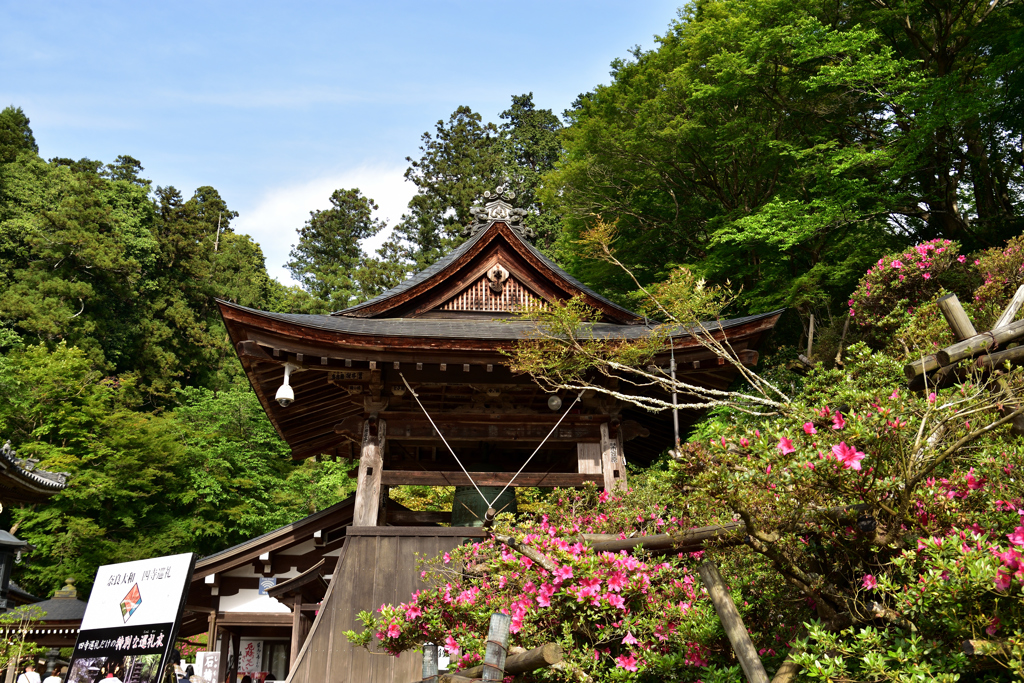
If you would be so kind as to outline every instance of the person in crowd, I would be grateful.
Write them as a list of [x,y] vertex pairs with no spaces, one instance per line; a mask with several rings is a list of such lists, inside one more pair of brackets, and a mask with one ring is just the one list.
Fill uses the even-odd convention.
[[17,678],[17,683],[41,683],[41,677],[35,670],[35,662],[26,663],[23,673]]
[[47,678],[43,679],[42,683],[63,683],[63,678],[62,676],[63,672],[63,668],[59,666],[54,668],[53,672]]

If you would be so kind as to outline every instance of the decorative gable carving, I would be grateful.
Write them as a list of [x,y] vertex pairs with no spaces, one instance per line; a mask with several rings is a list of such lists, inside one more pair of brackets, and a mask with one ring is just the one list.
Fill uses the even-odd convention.
[[499,264],[488,270],[485,275],[440,306],[437,310],[451,312],[519,313],[531,308],[547,310],[547,302],[537,296],[515,278],[511,277],[508,271]]

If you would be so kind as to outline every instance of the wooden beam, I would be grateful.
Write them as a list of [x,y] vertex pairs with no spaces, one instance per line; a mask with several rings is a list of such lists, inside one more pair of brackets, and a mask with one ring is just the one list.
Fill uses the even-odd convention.
[[1024,320],[1013,323],[1005,327],[980,334],[964,340],[942,350],[936,354],[939,365],[946,366],[957,361],[980,354],[996,346],[1013,340],[1024,334]]
[[1024,305],[1024,284],[1018,288],[1018,289],[1007,307],[992,328],[994,330],[999,329],[1008,325],[1012,322],[1021,306]]
[[386,424],[384,420],[379,420],[377,424],[377,434],[372,434],[370,420],[364,422],[361,455],[352,523],[356,526],[375,526],[378,520],[383,469],[383,459],[382,455],[385,436]]
[[418,537],[450,537],[473,538],[485,538],[489,536],[487,530],[477,527],[421,527],[417,526],[403,527],[372,526],[368,527],[359,527],[353,526],[347,528],[346,535],[351,537],[356,536]]
[[715,564],[711,562],[706,562],[698,568],[698,572],[706,588],[747,679],[751,683],[769,683],[769,679],[735,605],[728,592]]
[[939,298],[936,302],[939,308],[958,341],[973,337],[978,334],[964,309],[955,294],[951,293]]
[[[556,643],[548,643],[531,650],[508,656],[505,662],[504,670],[506,674],[514,676],[522,673],[526,673],[561,662],[563,658],[563,652],[561,646]],[[454,674],[477,680],[482,675],[484,667],[481,665],[455,672]]]
[[588,482],[600,484],[604,483],[604,476],[599,474],[589,474],[554,472],[543,473],[533,472],[522,472],[513,482],[514,472],[470,472],[468,477],[462,471],[437,472],[439,471],[389,470],[383,473],[381,483],[391,486],[404,485],[447,486],[471,486],[473,482],[480,486],[504,486],[512,480],[512,487],[571,487],[582,486]]

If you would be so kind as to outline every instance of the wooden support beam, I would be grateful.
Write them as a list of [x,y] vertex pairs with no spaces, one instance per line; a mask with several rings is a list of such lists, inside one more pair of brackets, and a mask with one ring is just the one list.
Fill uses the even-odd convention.
[[669,549],[686,552],[701,549],[706,542],[720,539],[741,540],[745,527],[741,521],[693,529],[679,534],[663,534],[635,537],[624,539],[605,539],[595,538],[594,535],[583,534],[583,539],[589,543],[595,552],[615,552],[641,547],[648,550],[660,550]]
[[939,298],[936,302],[939,308],[958,341],[973,337],[978,334],[964,309],[955,294],[951,293]]
[[994,347],[1014,340],[1024,334],[1024,319],[1010,324],[1002,328],[983,333],[964,340],[942,350],[936,354],[939,365],[944,366],[982,353]]
[[[516,675],[551,666],[562,661],[563,653],[561,646],[556,643],[548,643],[534,649],[507,657],[504,670],[506,675]],[[481,664],[474,667],[455,672],[455,675],[478,680],[483,674],[484,668]]]
[[383,451],[385,439],[386,425],[385,420],[378,420],[376,427],[376,434],[372,434],[370,419],[363,424],[362,448],[353,514],[353,526],[373,526],[377,525],[380,503],[381,479],[383,472]]
[[992,328],[994,330],[999,329],[1008,325],[1012,322],[1021,306],[1024,305],[1024,284],[1018,288],[1018,289],[1005,310]]
[[1009,361],[1010,365],[1024,363],[1024,346],[1019,346],[1014,348],[999,352],[980,356],[975,362],[976,368],[992,370],[999,368]]
[[[388,470],[383,472],[381,483],[388,486],[409,485],[440,486],[471,486],[473,481],[480,486],[505,486],[515,476],[515,472],[470,472],[468,478],[462,471],[450,471],[446,472],[413,470]],[[588,482],[603,484],[604,474],[587,474],[556,472],[541,473],[535,472],[522,472],[512,483],[512,487],[571,487],[582,486]]]
[[724,582],[715,564],[709,561],[699,567],[698,572],[706,588],[727,635],[749,683],[769,683],[769,679],[735,605],[725,586]]
[[292,628],[290,644],[290,662],[297,662],[304,638],[302,624],[303,620],[302,611],[302,596],[298,595],[294,597],[292,607]]
[[601,443],[579,443],[577,446],[577,471],[582,474],[602,475],[603,481],[602,456]]

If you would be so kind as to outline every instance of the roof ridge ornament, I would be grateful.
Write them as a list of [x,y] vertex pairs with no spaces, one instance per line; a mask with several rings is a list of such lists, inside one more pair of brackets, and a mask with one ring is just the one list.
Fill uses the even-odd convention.
[[530,227],[523,225],[522,220],[527,214],[526,210],[519,208],[514,208],[507,200],[513,200],[517,194],[506,185],[499,185],[494,192],[484,190],[483,197],[485,202],[483,206],[474,206],[469,210],[475,221],[463,229],[463,236],[471,237],[496,222],[502,222],[509,226],[512,230],[525,239],[531,239],[536,235]]

